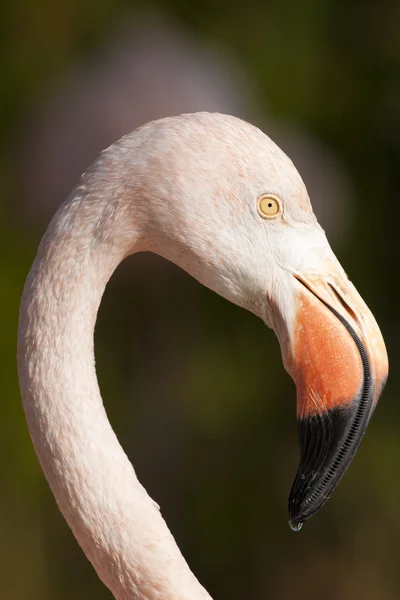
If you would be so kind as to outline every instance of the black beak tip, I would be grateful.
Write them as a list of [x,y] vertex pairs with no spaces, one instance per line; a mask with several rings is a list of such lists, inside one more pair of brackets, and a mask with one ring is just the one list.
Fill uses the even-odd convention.
[[303,523],[319,511],[328,499],[350,464],[365,432],[373,398],[369,389],[367,394],[361,394],[347,408],[330,410],[322,414],[309,416],[298,420],[301,455],[299,467],[292,488],[289,499],[289,524],[292,530],[299,531]]
[[357,409],[357,402],[348,409],[341,409],[331,410],[324,413],[303,418],[298,420],[301,455],[299,467],[292,488],[289,499],[289,523],[292,530],[298,531],[303,523],[315,514],[326,502],[350,463],[361,438],[365,427],[357,427],[356,435],[351,437],[352,443],[348,443],[349,436]]
[[292,530],[296,532],[301,530],[305,522],[317,513],[329,498],[328,494],[313,499],[313,492],[317,489],[313,486],[308,488],[306,493],[303,487],[303,491],[299,493],[299,488],[295,491],[292,489],[289,501],[289,525]]

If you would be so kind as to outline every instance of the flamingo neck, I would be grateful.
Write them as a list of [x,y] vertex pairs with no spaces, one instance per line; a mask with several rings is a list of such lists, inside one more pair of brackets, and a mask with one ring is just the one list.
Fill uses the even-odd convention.
[[196,600],[211,598],[191,572],[180,552],[157,507],[140,483],[107,418],[97,383],[94,360],[93,333],[98,309],[104,289],[114,270],[124,257],[143,248],[143,232],[139,229],[140,215],[127,216],[121,208],[123,199],[116,193],[110,196],[103,188],[97,196],[81,187],[56,215],[42,241],[37,258],[26,283],[21,306],[18,358],[21,391],[30,433],[40,462],[60,509],[79,543],[104,583],[118,600]]

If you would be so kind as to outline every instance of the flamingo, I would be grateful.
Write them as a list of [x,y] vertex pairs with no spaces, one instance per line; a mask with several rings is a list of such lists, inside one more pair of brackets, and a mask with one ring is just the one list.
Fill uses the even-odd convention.
[[94,363],[93,332],[101,297],[112,272],[127,255],[144,250],[158,253],[228,300],[256,314],[278,335],[285,367],[296,383],[300,462],[289,500],[290,525],[296,530],[324,504],[349,465],[359,445],[388,375],[388,362],[384,342],[376,321],[341,267],[313,213],[304,184],[290,159],[259,129],[239,119],[223,114],[195,113],[150,122],[120,140],[100,155],[52,220],[42,240],[22,295],[18,348],[19,378],[25,413],[36,453],[59,507],[88,559],[117,600],[197,600],[210,598],[187,565],[156,504],[142,487],[108,420],[98,388]]

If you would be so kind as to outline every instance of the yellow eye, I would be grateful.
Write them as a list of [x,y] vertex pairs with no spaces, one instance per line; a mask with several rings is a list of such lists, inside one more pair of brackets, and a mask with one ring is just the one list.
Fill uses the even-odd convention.
[[261,196],[258,200],[258,210],[261,217],[266,218],[275,218],[281,211],[281,204],[279,198],[271,194]]

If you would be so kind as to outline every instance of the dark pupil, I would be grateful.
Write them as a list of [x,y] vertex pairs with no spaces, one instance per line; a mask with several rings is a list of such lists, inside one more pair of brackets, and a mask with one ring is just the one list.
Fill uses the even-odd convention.
[[272,207],[272,203],[271,202],[267,205],[271,208]]

